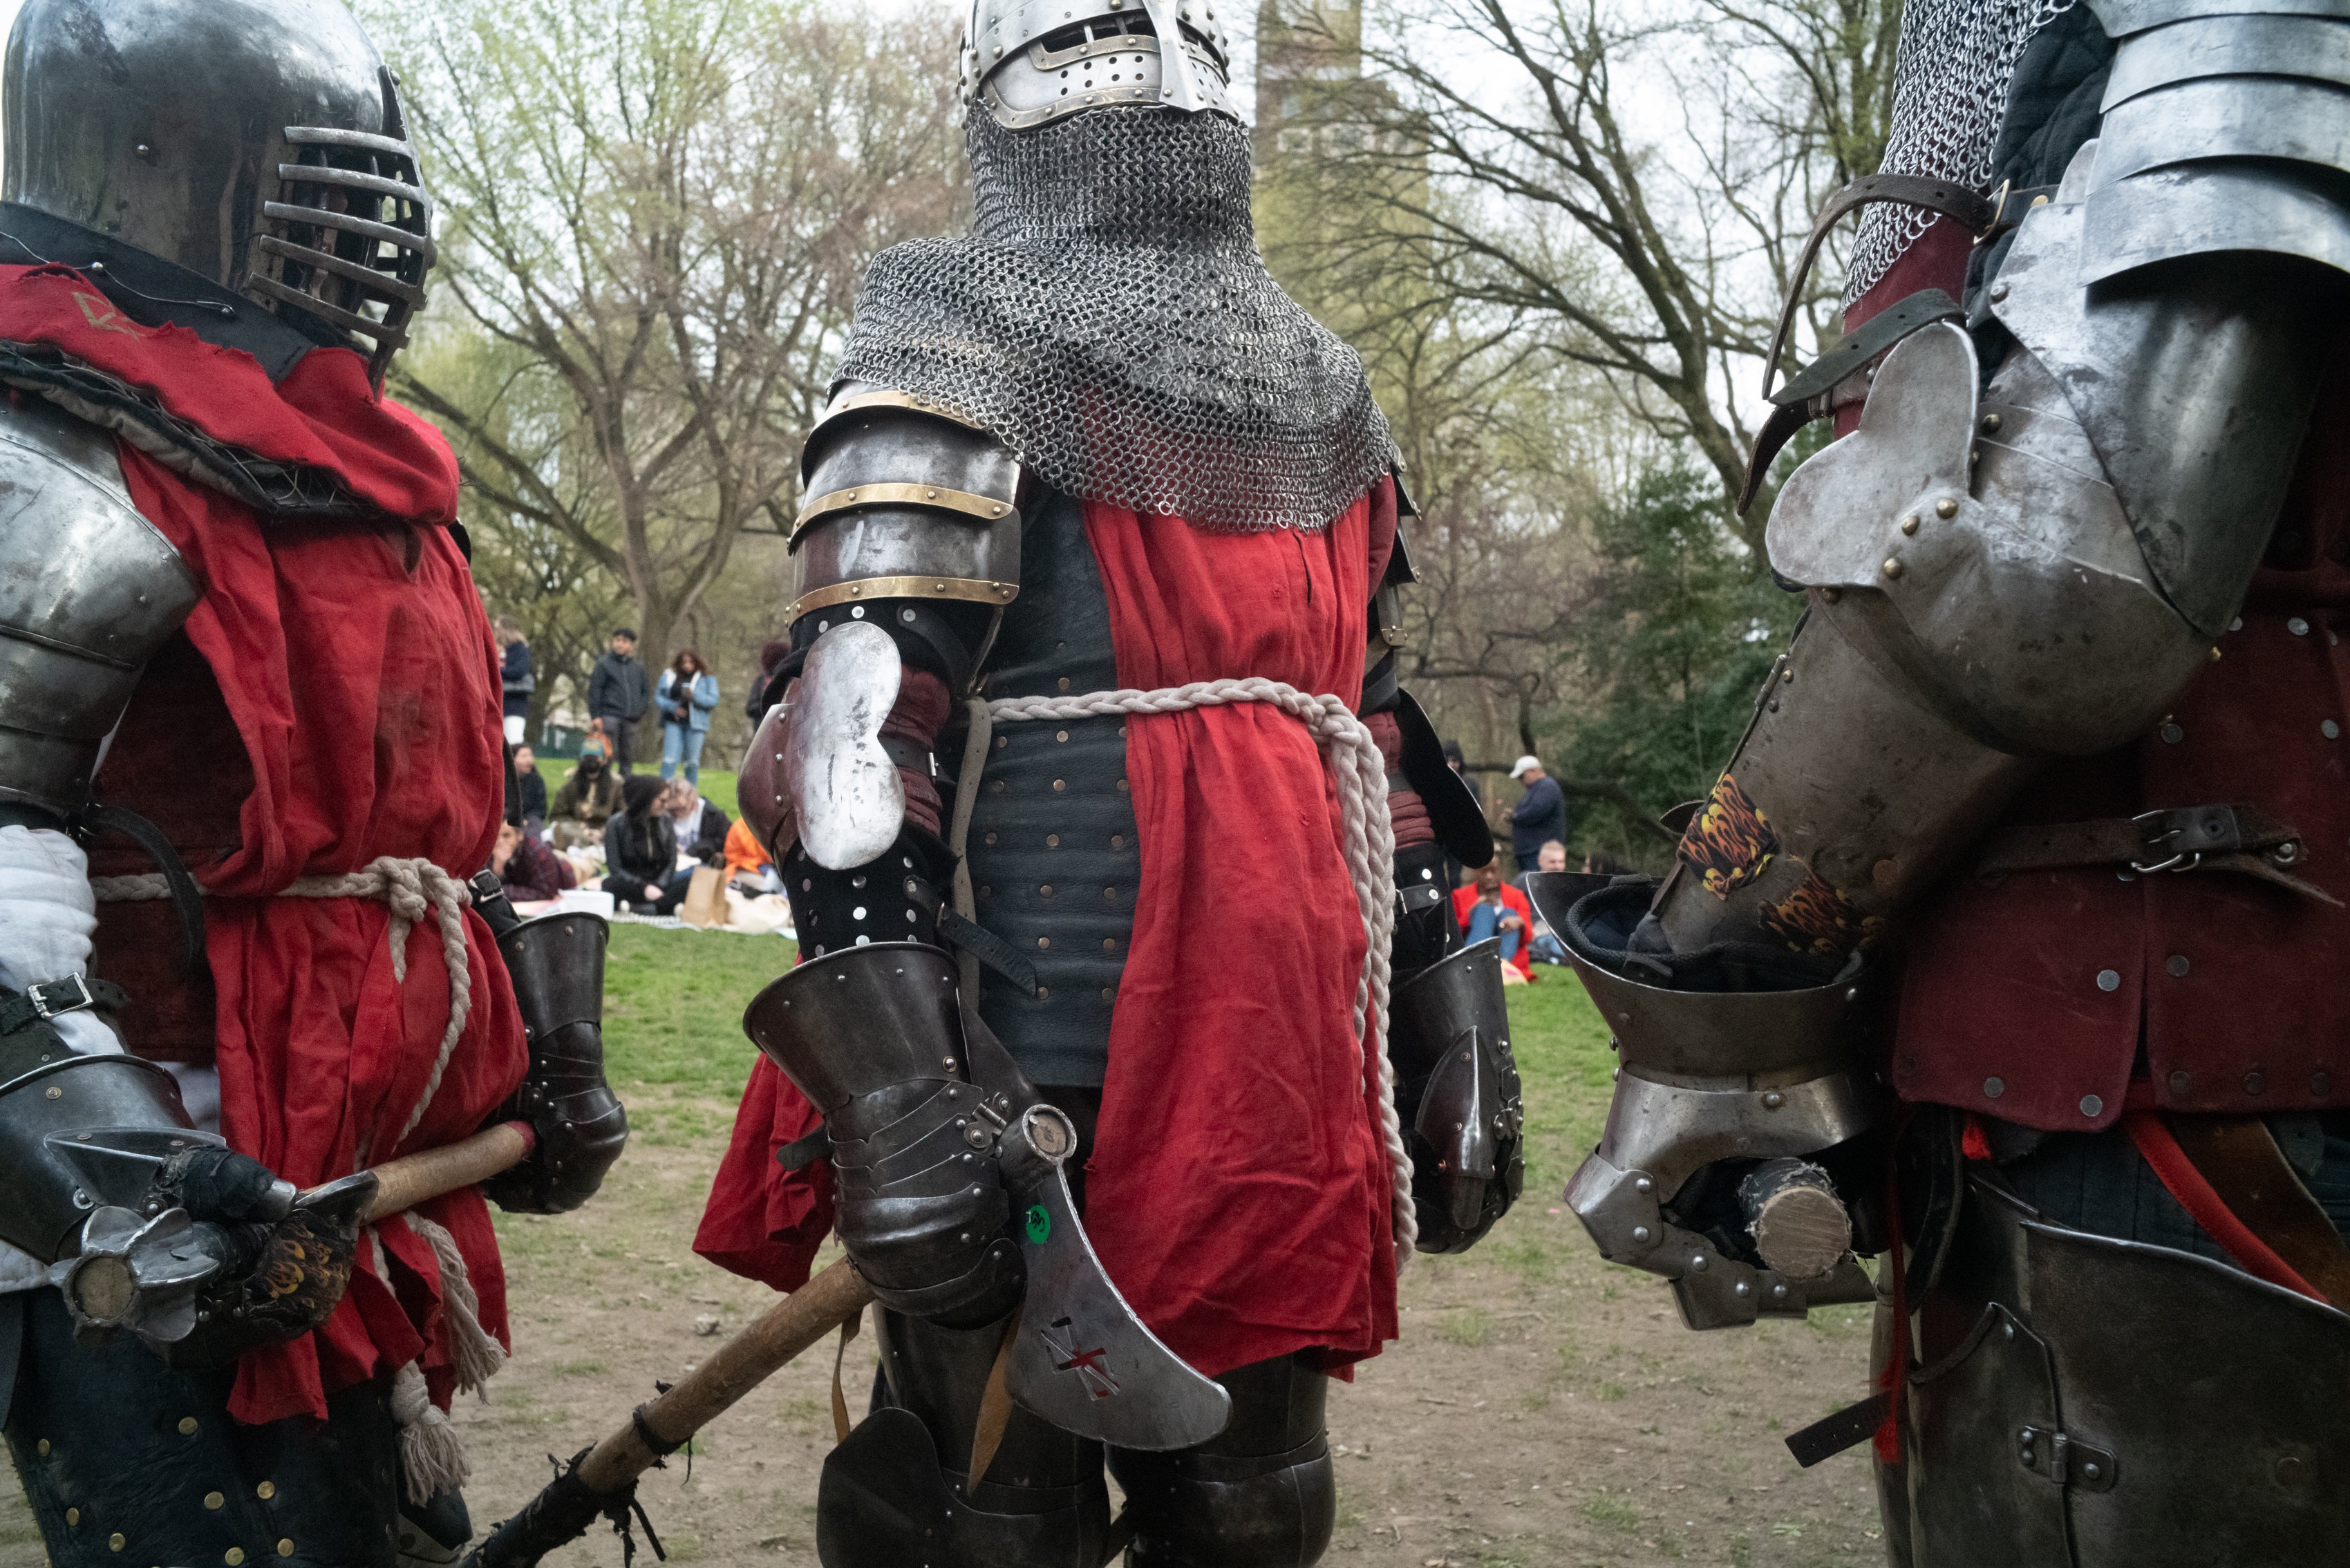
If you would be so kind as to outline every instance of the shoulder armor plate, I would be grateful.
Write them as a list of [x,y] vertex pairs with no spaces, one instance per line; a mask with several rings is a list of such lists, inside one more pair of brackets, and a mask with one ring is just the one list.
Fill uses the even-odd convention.
[[135,509],[125,483],[111,433],[30,397],[17,406],[0,409],[0,795],[69,814],[83,805],[102,741],[120,719],[149,655],[181,624],[201,596],[200,585],[170,542]]
[[2230,252],[2266,252],[2303,257],[2350,272],[2350,203],[2344,201],[2344,175],[2350,168],[2350,19],[2339,0],[2091,0],[2100,22],[2119,45],[2101,108],[2105,114],[2090,184],[2081,281],[2089,284],[2176,256]]
[[952,413],[896,390],[860,389],[838,398],[812,432],[803,460],[804,504],[790,536],[795,591],[785,622],[828,605],[890,597],[958,598],[1001,606],[1017,594],[1022,466],[998,441]]

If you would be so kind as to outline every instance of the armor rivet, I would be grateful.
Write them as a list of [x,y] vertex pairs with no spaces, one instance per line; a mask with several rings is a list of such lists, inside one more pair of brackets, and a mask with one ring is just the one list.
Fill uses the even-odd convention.
[[1788,1293],[1788,1288],[1784,1283],[1775,1284],[1772,1287],[1772,1296],[1774,1301],[1783,1301]]
[[2159,729],[2160,738],[2167,743],[2177,744],[2183,741],[2183,728],[2175,722],[2165,722]]
[[2094,1462],[2085,1462],[2082,1467],[2082,1473],[2085,1479],[2094,1481],[2101,1476],[2101,1467]]
[[1939,519],[1949,520],[1954,516],[1958,509],[1958,503],[1954,498],[1945,497],[1937,501],[1934,505],[1934,511]]
[[2297,1488],[2306,1482],[2308,1467],[2300,1457],[2288,1455],[2280,1459],[2275,1465],[2275,1475],[2281,1484]]
[[1983,1092],[1986,1097],[1996,1099],[2003,1094],[2005,1085],[2001,1078],[1995,1076],[1985,1079],[1983,1085]]
[[2294,636],[2305,636],[2309,630],[2309,624],[2303,618],[2294,617],[2289,618],[2286,624],[2288,631]]
[[852,909],[852,919],[860,921],[864,920],[868,915],[867,908],[863,906],[857,906]]
[[1050,948],[1050,937],[1040,937],[1037,941],[1037,947],[1042,950]]
[[224,1554],[224,1560],[229,1568],[238,1568],[245,1562],[245,1553],[242,1548],[230,1547]]
[[2257,1096],[2265,1092],[2265,1079],[2263,1074],[2256,1070],[2246,1074],[2242,1081],[2243,1092],[2248,1096]]
[[47,1088],[45,1093],[45,1097],[51,1100],[57,1100],[62,1097],[62,1088],[54,1085]]
[[1706,1272],[1710,1265],[1708,1257],[1703,1254],[1695,1254],[1691,1256],[1690,1266],[1692,1272]]
[[203,1506],[208,1511],[217,1511],[224,1505],[225,1498],[219,1490],[207,1492],[203,1500]]
[[1041,885],[1039,890],[1040,896],[1049,898],[1053,893],[1053,888],[1050,884]]
[[46,1456],[50,1453],[52,1445],[50,1440],[45,1438],[38,1440],[36,1444],[36,1450],[39,1455]]
[[2012,1323],[2003,1324],[2002,1336],[2004,1340],[2012,1342],[2015,1336],[2015,1325]]
[[2001,427],[2002,422],[2001,414],[1994,412],[1982,416],[1981,428],[1985,433],[1996,432]]
[[2175,978],[2183,978],[2189,974],[2191,966],[2189,959],[2184,954],[2173,954],[2167,959],[2165,966],[2167,972]]
[[1821,592],[1824,602],[1834,605],[1841,600],[1841,588],[1834,587],[1822,588]]
[[870,945],[871,939],[868,935],[859,934],[856,939],[854,945],[859,947]]
[[957,1067],[957,1059],[951,1056],[942,1058],[941,1065],[943,1069],[950,1072],[955,1071]]
[[1917,514],[1913,514],[1901,518],[1898,529],[1906,535],[1915,535],[1920,527],[1920,519]]
[[2232,619],[2228,629],[2231,631],[2241,630],[2243,624],[2241,617],[2238,616]]
[[1653,1182],[1651,1179],[1644,1175],[1636,1179],[1634,1184],[1635,1190],[1641,1194],[1646,1195],[1653,1192]]
[[108,1543],[110,1550],[118,1552],[123,1550],[127,1542],[126,1537],[120,1532],[117,1532],[109,1535]]
[[1036,994],[1038,1001],[1048,999],[1051,993],[1048,987],[1040,985],[1037,989]]
[[1764,1093],[1762,1102],[1765,1109],[1774,1110],[1783,1106],[1785,1100],[1783,1094],[1777,1091]]
[[2340,733],[2340,725],[2331,719],[2322,722],[2320,727],[2322,735],[2328,740],[2338,738]]
[[1990,297],[1993,303],[2002,302],[2010,294],[2010,285],[2005,281],[2001,281],[1994,284],[1990,291]]
[[2106,969],[2098,971],[2095,978],[2097,988],[2102,992],[2112,992],[2117,990],[2121,982],[2121,977],[2116,970]]
[[1650,1240],[1652,1232],[1648,1226],[1637,1226],[1633,1229],[1632,1237],[1636,1241],[1644,1243]]
[[2079,1108],[2085,1117],[2095,1118],[2101,1115],[2104,1104],[2100,1096],[2093,1095],[2083,1096],[2079,1103]]
[[1065,677],[1059,679],[1057,682],[1057,690],[1064,691],[1070,691],[1071,683],[1069,678]]
[[295,1542],[289,1538],[281,1538],[276,1544],[276,1553],[282,1558],[290,1558],[295,1552]]
[[1055,732],[1055,740],[1059,742],[1066,742],[1069,738],[1069,732],[1065,730]]
[[1883,574],[1888,578],[1897,579],[1901,576],[1904,568],[1901,561],[1896,557],[1887,557],[1882,566]]
[[273,1500],[276,1493],[276,1490],[273,1481],[265,1480],[257,1484],[255,1490],[256,1496],[263,1501]]

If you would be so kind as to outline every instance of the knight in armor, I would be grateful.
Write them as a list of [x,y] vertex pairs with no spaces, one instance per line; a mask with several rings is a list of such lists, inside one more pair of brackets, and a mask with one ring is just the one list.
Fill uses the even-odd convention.
[[2350,1028],[2350,794],[2344,787],[2350,664],[2350,369],[2342,331],[2350,255],[2349,12],[2278,0],[1918,0],[1907,9],[1886,167],[1835,197],[1811,239],[1862,206],[1841,343],[1779,391],[1755,471],[1809,418],[1834,417],[1843,435],[1789,477],[1767,525],[1770,564],[1809,608],[1663,880],[1547,878],[1537,893],[1615,1032],[1622,1065],[1608,1128],[1567,1197],[1607,1257],[1669,1279],[1690,1327],[1722,1327],[1829,1301],[1877,1300],[1875,1396],[1789,1440],[1805,1464],[1873,1438],[1887,1543],[1896,1563],[2101,1568],[2332,1563],[2350,1559],[2350,1417],[2336,1391],[2350,1374],[2350,1085],[2340,1054]]
[[[1410,577],[1391,441],[1357,358],[1277,287],[1255,250],[1248,135],[1227,97],[1227,45],[1214,10],[1180,0],[1083,0],[1066,15],[981,0],[962,57],[976,232],[889,250],[869,269],[827,410],[806,444],[785,658],[743,773],[743,808],[783,872],[804,961],[754,1001],[745,1023],[762,1049],[696,1247],[723,1266],[792,1290],[831,1231],[881,1304],[873,1410],[827,1460],[818,1504],[818,1551],[827,1568],[1094,1568],[1121,1549],[1148,1568],[1303,1568],[1327,1546],[1336,1497],[1323,1417],[1328,1384],[1394,1336],[1400,1255],[1464,1249],[1487,1231],[1518,1191],[1520,1117],[1494,943],[1462,948],[1440,873],[1447,849],[1482,865],[1491,836],[1396,673],[1399,587]],[[1207,1442],[1110,1447],[1001,1402],[1000,1357],[1058,1326],[1034,1310],[1020,1243],[1047,1222],[1005,1170],[1005,1113],[1027,1096],[1063,1111],[1080,1146],[1066,1166],[1100,1262],[1143,1324],[1229,1395],[1229,1422]],[[1148,1400],[1130,1370],[1072,1342],[1058,1366],[1105,1399]],[[1104,1461],[1128,1500],[1110,1519]]]
[[391,1565],[452,1560],[469,1534],[450,1398],[504,1359],[505,1292],[483,1190],[470,1187],[369,1222],[375,1165],[462,1140],[493,1119],[530,1121],[536,1149],[489,1188],[509,1210],[556,1213],[584,1202],[622,1147],[627,1123],[600,1071],[601,923],[586,917],[529,922],[465,880],[486,863],[500,817],[502,761],[495,650],[455,525],[458,470],[445,441],[380,392],[386,366],[409,337],[432,259],[432,214],[390,70],[338,0],[26,0],[7,45],[0,192],[0,1418],[52,1563]]

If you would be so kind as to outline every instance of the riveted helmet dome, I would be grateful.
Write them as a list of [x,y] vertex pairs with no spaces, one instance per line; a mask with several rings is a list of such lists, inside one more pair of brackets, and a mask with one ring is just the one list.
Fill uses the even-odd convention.
[[432,208],[406,134],[394,78],[367,35],[339,0],[26,0],[9,37],[0,97],[5,131],[0,196],[161,257],[265,306],[320,341],[344,343],[366,356],[378,383],[424,299],[423,280],[432,262]]
[[1028,130],[1091,108],[1146,103],[1185,112],[1214,112],[1240,119],[1229,96],[1230,46],[1214,5],[1206,0],[975,0],[964,42],[961,87],[966,110],[982,109],[1005,129]]

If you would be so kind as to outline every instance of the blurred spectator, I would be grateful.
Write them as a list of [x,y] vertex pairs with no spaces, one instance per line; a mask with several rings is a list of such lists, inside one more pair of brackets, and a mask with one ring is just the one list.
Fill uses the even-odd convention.
[[723,866],[731,822],[724,811],[700,795],[693,783],[681,779],[671,784],[665,805],[673,824],[679,852],[712,867]]
[[605,828],[606,869],[602,888],[639,913],[672,914],[691,882],[691,869],[681,870],[677,866],[677,839],[673,822],[661,806],[668,789],[652,777],[629,777],[621,785],[622,809],[609,817]]
[[666,782],[681,769],[688,783],[698,785],[700,760],[713,711],[720,699],[719,686],[694,649],[681,649],[671,666],[662,672],[655,696],[662,724],[662,747],[660,777]]
[[509,824],[502,824],[491,858],[491,867],[500,877],[509,899],[517,903],[551,901],[577,882],[571,869],[540,840]]
[[775,701],[780,701],[781,692],[777,692],[771,698],[768,690],[775,672],[791,650],[788,639],[772,639],[763,644],[758,653],[758,675],[746,697],[745,712],[754,731]]
[[1529,939],[1534,921],[1530,902],[1519,888],[1503,884],[1498,865],[1491,863],[1474,873],[1474,881],[1453,891],[1454,914],[1468,944],[1499,937],[1505,966],[1505,978],[1530,979]]
[[1586,874],[1618,877],[1628,874],[1628,867],[1615,857],[1598,851],[1586,852],[1581,869]]
[[514,793],[509,816],[535,834],[545,822],[549,811],[549,798],[545,778],[536,771],[534,750],[526,744],[515,744],[509,747]]
[[633,764],[633,727],[650,707],[650,690],[643,666],[634,656],[635,634],[631,628],[622,628],[613,631],[608,652],[599,658],[591,671],[586,705],[591,720],[602,722],[612,766],[623,777],[630,772]]
[[1513,857],[1521,872],[1535,866],[1541,846],[1551,839],[1564,841],[1568,827],[1565,796],[1558,784],[1548,776],[1538,758],[1530,754],[1519,757],[1510,773],[1511,779],[1525,781],[1525,791],[1510,814]]
[[[556,846],[559,849],[600,838],[621,801],[621,785],[600,753],[584,753],[568,778],[556,794],[549,815]],[[658,781],[649,781],[658,791]]]
[[[1564,943],[1537,910],[1534,918],[1530,952],[1534,961],[1563,966],[1567,961]],[[1563,842],[1554,839],[1544,843],[1537,853],[1536,872],[1565,872],[1567,868],[1567,852]],[[1529,893],[1529,909],[1532,905],[1528,884],[1531,873],[1522,872],[1513,884],[1520,891]]]
[[503,652],[501,670],[504,741],[511,746],[525,742],[530,698],[535,690],[534,663],[520,624],[511,616],[500,616],[494,627]]
[[730,886],[751,896],[781,892],[781,881],[771,857],[745,821],[736,821],[728,831],[724,846],[725,869]]

